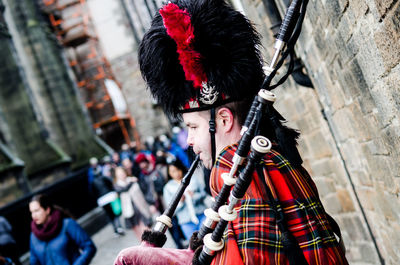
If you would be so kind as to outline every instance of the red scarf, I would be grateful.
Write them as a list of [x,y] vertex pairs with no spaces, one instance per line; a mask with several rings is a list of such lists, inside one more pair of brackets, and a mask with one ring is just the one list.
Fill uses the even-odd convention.
[[44,241],[48,241],[58,235],[62,227],[63,221],[63,215],[60,210],[54,209],[53,209],[46,223],[42,225],[37,225],[33,220],[31,223],[31,229],[34,234],[39,240]]

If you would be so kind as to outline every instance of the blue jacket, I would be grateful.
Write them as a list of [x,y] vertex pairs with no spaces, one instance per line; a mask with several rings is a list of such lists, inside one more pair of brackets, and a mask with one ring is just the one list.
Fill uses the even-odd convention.
[[81,228],[77,222],[69,218],[65,218],[63,221],[63,226],[59,234],[54,238],[49,241],[40,241],[32,232],[30,239],[30,264],[33,265],[85,265],[89,264],[96,252],[96,247],[85,231]]

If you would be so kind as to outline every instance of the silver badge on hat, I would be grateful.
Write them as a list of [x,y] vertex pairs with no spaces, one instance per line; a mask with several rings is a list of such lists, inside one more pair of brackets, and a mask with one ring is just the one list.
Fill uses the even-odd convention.
[[202,88],[200,92],[200,96],[199,100],[203,103],[209,105],[215,103],[218,98],[219,92],[215,90],[215,86],[208,85],[207,82],[202,81]]

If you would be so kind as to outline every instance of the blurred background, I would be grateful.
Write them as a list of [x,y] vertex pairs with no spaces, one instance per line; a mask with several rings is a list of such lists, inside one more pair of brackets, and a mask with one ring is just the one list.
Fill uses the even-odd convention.
[[[78,218],[97,208],[96,200],[88,191],[89,158],[96,157],[100,160],[117,152],[121,153],[124,144],[134,153],[150,150],[163,134],[171,141],[178,141],[177,134],[184,130],[178,121],[168,119],[150,96],[138,69],[137,48],[154,14],[163,4],[158,0],[0,0],[0,215],[5,216],[14,228],[14,235],[22,255],[28,251],[31,218],[27,205],[33,194],[43,192],[50,194],[57,203],[68,209]],[[327,210],[340,224],[347,249],[347,256],[351,264],[400,264],[400,165],[400,65],[400,1],[346,0],[324,1],[310,1],[302,32],[296,47],[295,71],[287,82],[274,91],[279,96],[275,106],[289,120],[289,125],[300,130],[302,134],[299,145],[306,169],[310,172],[319,189],[321,198]],[[267,63],[273,51],[273,41],[290,0],[231,0],[231,4],[250,18],[262,36],[262,52]],[[93,235],[106,224],[95,218],[86,227]]]

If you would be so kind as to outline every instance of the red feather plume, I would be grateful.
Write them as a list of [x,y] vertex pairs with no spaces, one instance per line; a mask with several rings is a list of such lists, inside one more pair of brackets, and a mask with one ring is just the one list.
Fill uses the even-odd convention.
[[160,10],[160,13],[163,19],[163,22],[168,34],[175,42],[177,46],[177,52],[179,56],[179,60],[184,70],[186,80],[193,81],[193,86],[197,88],[202,88],[202,82],[207,82],[207,77],[200,62],[201,54],[193,49],[194,36],[194,32],[189,13],[185,10],[180,9],[175,3],[169,3]]

